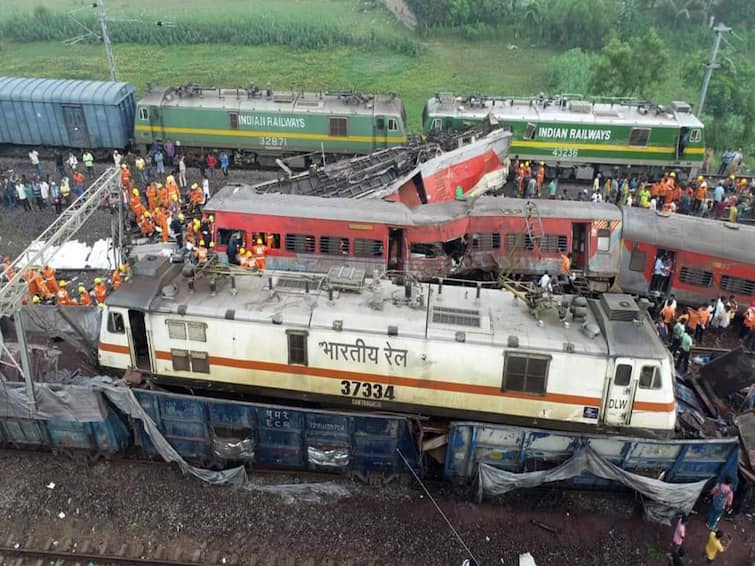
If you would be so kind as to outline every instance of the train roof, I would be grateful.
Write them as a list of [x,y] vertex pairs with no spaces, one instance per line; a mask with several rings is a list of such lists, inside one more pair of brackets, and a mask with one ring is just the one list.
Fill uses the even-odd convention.
[[467,216],[480,216],[523,215],[528,202],[532,202],[536,206],[537,212],[543,218],[567,218],[575,220],[621,220],[621,211],[616,206],[604,203],[596,204],[588,202],[551,200],[541,199],[530,201],[515,198],[486,196],[466,201],[454,200],[428,204],[411,208],[400,202],[390,202],[377,199],[327,198],[316,196],[296,195],[276,193],[257,194],[253,186],[245,184],[234,184],[223,187],[208,202],[204,209],[209,212],[235,212],[289,217],[391,224],[406,227],[447,222]]
[[[468,343],[551,353],[572,351],[580,354],[651,359],[664,359],[669,355],[658,339],[649,317],[640,311],[633,299],[626,295],[607,295],[607,299],[590,302],[584,322],[562,323],[556,307],[542,312],[539,320],[532,315],[525,304],[514,299],[510,292],[482,287],[478,300],[475,288],[445,284],[440,294],[438,284],[413,284],[411,303],[406,301],[404,287],[386,279],[364,280],[364,272],[349,279],[344,287],[341,276],[332,276],[266,272],[261,277],[254,274],[236,278],[236,294],[232,293],[230,281],[218,278],[216,294],[211,293],[207,279],[197,279],[191,289],[180,271],[167,258],[152,256],[135,264],[132,277],[107,299],[107,305],[181,316],[248,321],[265,324],[281,324],[289,328],[332,328],[340,324],[344,330],[388,337],[389,327],[394,327],[399,336],[440,341],[456,341],[462,338]],[[337,291],[331,297],[325,288],[329,281],[345,290]],[[309,290],[305,286],[305,280],[310,280]]]
[[382,94],[368,95],[350,91],[322,92],[318,93],[275,90],[268,97],[265,89],[256,89],[252,87],[231,89],[198,87],[189,85],[182,87],[154,87],[139,101],[139,105],[162,106],[188,108],[215,108],[253,112],[276,112],[322,114],[374,114],[401,115],[403,108],[400,98],[393,94]]
[[661,106],[645,101],[617,101],[597,102],[581,100],[569,100],[557,98],[527,98],[483,96],[457,97],[450,94],[441,94],[428,100],[426,107],[428,113],[434,116],[465,117],[476,120],[482,120],[492,112],[499,121],[512,120],[516,121],[558,123],[577,123],[587,125],[619,125],[656,127],[658,126],[703,128],[702,122],[692,114],[690,105],[680,101],[674,102],[668,106]]
[[751,264],[755,264],[755,227],[678,214],[666,214],[646,209],[630,208],[624,210],[623,238],[627,240],[651,243],[663,249],[683,250],[715,257],[729,259]]
[[0,100],[42,102],[46,103],[112,105],[117,104],[134,93],[135,87],[131,83],[106,81],[55,79],[25,78],[0,76]]

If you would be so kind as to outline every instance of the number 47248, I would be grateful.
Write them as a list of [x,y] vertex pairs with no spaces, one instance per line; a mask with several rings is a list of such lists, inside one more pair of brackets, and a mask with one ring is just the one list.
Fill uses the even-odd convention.
[[390,385],[384,386],[383,384],[357,381],[347,380],[342,380],[340,393],[345,396],[394,400],[394,386]]

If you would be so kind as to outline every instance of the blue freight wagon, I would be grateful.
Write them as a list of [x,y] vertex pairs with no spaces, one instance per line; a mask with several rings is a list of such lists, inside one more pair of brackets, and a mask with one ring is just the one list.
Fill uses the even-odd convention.
[[135,86],[129,83],[120,82],[0,77],[0,144],[102,150],[127,147],[133,137],[135,102]]
[[[395,415],[369,415],[362,413],[349,413],[235,401],[134,389],[135,396],[170,444],[187,460],[205,466],[223,466],[231,462],[242,462],[258,466],[344,472],[390,476],[410,473],[396,450],[401,451],[415,471],[420,469],[420,457],[409,418]],[[139,422],[137,426],[137,441],[149,456],[157,458],[157,451]]]
[[[520,473],[551,469],[564,462],[583,446],[588,446],[609,461],[624,470],[674,483],[699,481],[712,477],[736,477],[739,443],[736,437],[705,440],[659,440],[616,436],[580,434],[521,427],[488,424],[475,422],[453,422],[450,427],[445,463],[445,477],[461,484],[475,479],[479,464],[484,463],[509,472]],[[576,476],[567,482],[575,487],[616,487],[610,482],[592,475]]]

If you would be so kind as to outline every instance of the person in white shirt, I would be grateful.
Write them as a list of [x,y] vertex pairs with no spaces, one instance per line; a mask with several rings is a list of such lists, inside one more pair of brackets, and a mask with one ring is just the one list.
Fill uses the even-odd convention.
[[32,149],[28,155],[32,166],[35,170],[37,175],[41,178],[43,174],[40,166],[39,155],[37,149]]
[[44,178],[40,182],[40,191],[41,197],[45,207],[50,204],[49,203],[50,187],[48,183]]
[[72,153],[70,153],[68,158],[67,160],[67,164],[70,169],[72,173],[76,170],[78,164],[78,160],[76,156]]
[[204,196],[204,200],[203,205],[207,203],[207,202],[210,198],[210,194],[209,181],[207,177],[205,176],[202,181],[202,188]]
[[601,194],[599,190],[595,190],[592,195],[591,199],[593,203],[599,203],[603,201],[602,195]]
[[547,271],[541,276],[538,282],[538,286],[544,293],[548,293],[552,292],[552,288],[551,277]]
[[116,169],[120,169],[120,167],[122,160],[122,155],[117,151],[119,150],[114,150],[112,156],[114,164],[116,168]]

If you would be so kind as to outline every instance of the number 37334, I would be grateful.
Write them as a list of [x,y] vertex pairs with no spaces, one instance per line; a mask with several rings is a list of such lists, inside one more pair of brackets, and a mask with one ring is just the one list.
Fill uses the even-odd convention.
[[385,385],[376,383],[348,380],[342,380],[340,391],[341,395],[352,397],[359,397],[371,399],[380,399],[393,400],[395,397],[393,385]]

